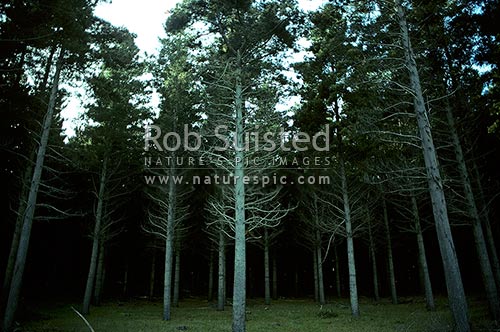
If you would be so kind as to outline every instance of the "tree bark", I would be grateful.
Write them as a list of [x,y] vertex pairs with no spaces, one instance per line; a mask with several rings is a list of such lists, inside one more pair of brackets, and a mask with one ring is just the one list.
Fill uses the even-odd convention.
[[48,83],[49,75],[52,67],[53,57],[57,49],[57,47],[56,46],[52,46],[49,52],[49,55],[44,69],[44,73],[38,89],[41,93],[45,93],[46,87]]
[[[29,163],[25,169],[22,184],[22,188],[20,196],[20,201],[17,213],[16,222],[10,249],[9,256],[6,268],[3,285],[2,292],[1,294],[3,299],[7,299],[17,254],[26,205],[27,196],[30,188],[29,182],[32,176],[33,168],[31,161],[35,158],[34,149],[30,153]],[[56,45],[52,46],[47,60],[41,85],[39,86],[38,90],[41,94],[45,92],[53,62],[53,57],[57,49]],[[1,306],[3,310],[5,304],[2,300]],[[25,53],[23,52],[23,57]]]
[[359,301],[357,287],[356,268],[353,236],[351,215],[351,211],[348,182],[345,165],[343,146],[343,140],[341,132],[341,120],[338,100],[334,102],[335,119],[338,124],[337,132],[338,148],[337,154],[339,163],[340,172],[343,207],[346,234],[347,250],[348,266],[351,313],[353,317],[359,317],[360,314],[359,309]]
[[414,220],[414,224],[417,238],[419,260],[419,264],[422,276],[423,282],[426,301],[426,306],[427,310],[431,311],[435,310],[434,296],[433,295],[431,282],[427,263],[426,254],[422,231],[420,223],[417,201],[414,195],[411,197],[412,205],[412,211]]
[[[25,170],[22,182],[22,186],[16,220],[15,227],[12,239],[11,244],[9,255],[4,278],[2,292],[2,299],[1,308],[3,313],[4,306],[7,299],[10,287],[12,277],[20,239],[26,205],[26,197],[29,191],[27,190],[30,188],[29,184],[32,174],[33,169],[32,165],[28,165]],[[30,162],[31,160],[34,158],[30,158]]]
[[127,297],[128,288],[129,272],[129,263],[127,262],[125,266],[125,268],[123,280],[122,297],[124,299],[128,298]]
[[[163,320],[168,321],[171,319],[172,289],[172,273],[174,232],[175,226],[174,227],[175,218],[176,186],[174,181],[169,181],[167,223],[166,228],[165,251],[165,263],[164,280],[163,303]],[[172,162],[170,169],[170,179],[175,175],[175,167]]]
[[225,235],[222,229],[219,232],[218,255],[218,292],[217,311],[223,311],[225,306],[226,298],[226,294],[225,288],[226,290],[225,273],[226,267],[225,246]]
[[337,246],[334,246],[335,265],[336,286],[337,297],[340,298],[341,298],[341,293],[340,274],[340,267],[338,255]]
[[462,148],[456,128],[455,121],[450,105],[446,106],[446,114],[448,125],[452,139],[455,155],[466,200],[468,213],[472,220],[472,224],[474,240],[480,266],[483,283],[485,288],[491,315],[494,320],[500,319],[500,305],[495,281],[481,224],[481,221],[477,207],[469,175]]
[[497,253],[496,248],[493,232],[492,231],[490,222],[488,217],[483,217],[483,224],[486,234],[486,240],[488,247],[489,251],[489,255],[496,282],[497,288],[498,290],[500,287],[500,266]]
[[396,285],[396,281],[395,276],[393,259],[392,244],[388,216],[387,205],[384,197],[382,200],[383,210],[384,225],[386,234],[386,239],[387,261],[388,265],[389,279],[391,295],[391,299],[393,304],[398,304]]
[[[16,260],[18,247],[20,241],[21,233],[23,222],[24,209],[25,203],[21,202],[18,210],[18,214],[12,239],[8,260],[5,272],[2,290],[2,310],[5,303],[3,299],[7,299],[11,283],[11,281],[14,269],[14,265]],[[24,201],[23,199],[20,200]]]
[[239,50],[237,53],[237,65],[235,95],[235,114],[236,130],[235,134],[236,138],[235,155],[235,193],[235,246],[234,269],[233,300],[233,311],[232,332],[245,332],[246,328],[246,267],[245,204],[245,187],[243,179],[245,173],[244,168],[244,142],[243,95],[241,79],[241,55]]
[[149,300],[151,301],[153,299],[154,295],[155,278],[156,272],[156,249],[153,248],[152,258],[151,265],[150,275],[149,290]]
[[99,189],[97,198],[98,200],[95,222],[94,226],[92,247],[90,263],[83,302],[82,309],[82,314],[87,316],[90,312],[90,305],[92,298],[92,293],[94,286],[99,250],[99,246],[101,234],[102,217],[104,206],[104,199],[107,177],[107,168],[108,158],[104,157],[99,184]]
[[485,200],[484,195],[481,178],[477,164],[473,158],[473,169],[476,180],[478,191],[478,195],[479,201],[481,205],[481,213],[483,224],[484,229],[486,234],[486,240],[488,247],[489,251],[489,255],[497,287],[497,291],[500,287],[500,265],[496,248],[495,241],[490,222],[488,210],[488,206]]
[[399,19],[399,23],[403,47],[405,52],[406,63],[409,74],[414,97],[414,107],[421,139],[430,195],[431,199],[439,245],[443,263],[450,307],[457,332],[470,332],[470,327],[468,316],[468,308],[457,258],[448,217],[447,206],[437,158],[437,153],[434,144],[430,124],[425,107],[425,104],[421,88],[419,75],[411,44],[405,15],[400,0],[396,0],[396,7]]
[[277,269],[277,263],[276,254],[274,251],[272,262],[272,270],[273,268],[272,277],[273,286],[272,291],[272,298],[275,300],[279,299],[278,298],[278,285],[277,274],[278,276]]
[[351,214],[348,190],[346,173],[345,172],[345,167],[343,158],[341,156],[340,165],[340,171],[342,186],[342,191],[344,206],[344,212],[347,242],[348,267],[349,273],[349,282],[350,296],[351,312],[354,317],[358,317],[360,315],[359,308],[359,303],[357,289],[355,258],[354,248],[352,227],[351,218]]
[[372,232],[371,221],[371,219],[368,215],[368,226],[369,246],[369,250],[372,266],[373,287],[374,289],[374,298],[376,302],[379,302],[380,298],[379,293],[379,285],[377,267],[376,254],[375,249],[375,245]]
[[210,303],[213,299],[213,286],[214,280],[213,276],[214,272],[214,256],[212,248],[210,251],[209,263],[208,280],[208,292],[207,299]]
[[[316,248],[317,261],[318,277],[318,289],[319,303],[322,305],[326,304],[324,286],[322,261],[323,263],[321,244],[319,244]],[[316,232],[317,241],[321,242],[319,229]]]
[[264,271],[265,293],[265,304],[270,306],[271,302],[271,291],[270,280],[269,247],[269,240],[268,229],[264,227]]
[[33,219],[37,200],[37,196],[40,184],[44,161],[50,133],[58,90],[59,80],[61,69],[63,64],[64,50],[61,48],[57,63],[54,78],[46,114],[44,119],[41,136],[31,183],[23,219],[21,232],[9,293],[4,317],[3,330],[7,332],[11,329],[17,308],[29,244]]
[[314,291],[314,298],[315,302],[319,302],[319,289],[318,284],[319,286],[318,279],[318,270],[317,251],[316,246],[315,246],[312,251],[313,257],[313,263]]
[[104,240],[104,235],[103,235],[100,240],[99,246],[98,263],[97,262],[96,280],[94,290],[94,304],[98,307],[101,303],[101,297],[103,284],[104,266],[105,251]]
[[[294,267],[294,282],[293,280],[294,293],[295,297],[299,297],[300,296],[299,291],[299,267],[297,263],[296,263]],[[313,254],[314,256],[314,253]]]
[[175,251],[176,252],[175,257],[175,263],[174,282],[173,303],[174,308],[179,306],[179,301],[180,281],[180,269],[181,267],[180,262],[181,258],[180,245],[175,246],[177,247]]

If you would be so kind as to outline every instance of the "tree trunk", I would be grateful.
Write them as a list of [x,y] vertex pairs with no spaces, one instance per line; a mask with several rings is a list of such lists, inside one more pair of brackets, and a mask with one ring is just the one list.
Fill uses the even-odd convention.
[[324,287],[323,274],[322,259],[323,261],[322,255],[322,251],[321,246],[318,246],[316,251],[318,264],[318,287],[319,303],[322,305],[326,304],[325,294]]
[[213,299],[213,286],[214,280],[213,276],[214,272],[214,256],[212,248],[210,251],[209,263],[208,282],[208,292],[207,299],[210,303]]
[[425,291],[426,305],[427,310],[431,311],[435,311],[435,306],[430,277],[427,262],[425,248],[420,221],[417,202],[415,196],[411,196],[412,206],[412,210],[417,238],[418,249],[419,261],[420,270],[422,275],[424,290]]
[[103,284],[104,264],[105,252],[104,239],[104,235],[103,235],[100,240],[99,246],[98,263],[97,262],[96,280],[94,290],[94,304],[98,307],[101,303],[101,297]]
[[314,298],[315,302],[319,302],[319,289],[318,284],[319,286],[318,279],[318,269],[317,250],[315,245],[312,251],[313,257],[313,263],[314,291]]
[[154,295],[155,278],[156,272],[156,250],[154,247],[153,250],[152,257],[150,274],[149,293],[149,300],[151,301],[153,299]]
[[44,119],[42,132],[37,153],[36,161],[29,192],[28,199],[24,213],[21,232],[14,269],[12,276],[3,325],[3,330],[8,331],[11,329],[18,303],[26,260],[33,220],[43,167],[54,112],[58,89],[60,74],[63,62],[64,51],[62,48],[56,65],[56,69],[46,114]]
[[24,208],[25,204],[23,199],[24,195],[21,195],[21,201],[19,208],[14,231],[11,244],[7,265],[5,272],[2,290],[2,308],[5,303],[3,299],[7,299],[11,283],[12,276],[13,274],[15,261],[17,256],[17,252],[19,244],[23,222]]
[[486,235],[487,245],[488,243],[490,261],[492,262],[492,266],[496,282],[497,282],[497,289],[500,289],[500,266],[495,243],[494,237],[489,219],[490,218],[484,218],[483,224],[485,229]]
[[[293,289],[294,297],[299,297],[299,268],[297,263],[295,263],[293,273]],[[314,256],[314,253],[313,254]]]
[[326,304],[325,295],[325,287],[323,281],[323,256],[321,252],[321,240],[319,230],[316,230],[316,240],[320,243],[316,248],[316,253],[318,265],[318,290],[319,304],[324,305],[322,304]]
[[500,287],[500,266],[497,253],[496,248],[493,232],[492,231],[490,222],[488,217],[483,217],[483,224],[486,234],[486,240],[488,247],[489,251],[489,255],[497,286],[498,290]]
[[106,266],[104,263],[101,276],[101,285],[102,285],[99,296],[102,303],[102,295],[104,292],[104,288],[106,277]]
[[265,298],[265,302],[266,306],[271,304],[271,299],[270,278],[269,253],[269,240],[268,229],[264,227],[264,266]]
[[173,303],[174,308],[179,306],[180,275],[180,260],[181,258],[180,245],[177,245],[175,257],[175,263],[174,282]]
[[219,232],[218,255],[218,292],[217,311],[223,311],[225,305],[226,299],[226,295],[225,268],[226,264],[225,249],[225,235],[221,227]]
[[226,256],[226,252],[224,252],[224,256],[223,275],[223,280],[222,295],[224,306],[226,302],[227,304],[227,292],[228,288],[227,283],[227,273]]
[[87,316],[90,312],[90,306],[96,273],[97,263],[99,252],[99,245],[101,234],[102,217],[104,206],[104,198],[107,178],[107,157],[105,157],[103,163],[99,185],[99,190],[97,198],[98,200],[93,236],[92,249],[89,270],[88,274],[82,308],[82,314]]
[[340,298],[341,298],[341,292],[340,275],[340,271],[339,267],[340,267],[338,255],[337,246],[334,246],[335,265],[336,286],[337,297]]
[[46,89],[47,83],[48,85],[48,80],[52,65],[53,59],[53,57],[57,48],[56,46],[52,46],[49,52],[49,55],[44,69],[44,73],[38,89],[41,93],[44,93]]
[[[169,182],[168,201],[168,210],[166,230],[165,249],[165,261],[164,280],[163,303],[163,320],[169,321],[171,317],[172,276],[173,250],[175,213],[176,186],[173,180]],[[170,168],[170,179],[175,175],[175,167],[173,162]]]
[[351,210],[347,177],[345,169],[345,162],[343,154],[343,140],[341,132],[341,122],[339,102],[336,100],[334,104],[335,119],[339,126],[337,130],[338,150],[337,155],[340,168],[341,187],[342,192],[343,208],[345,222],[347,249],[349,281],[350,300],[351,308],[351,313],[353,317],[359,317],[360,314],[359,309],[359,303],[357,287],[355,258],[353,236],[351,216]]
[[352,227],[351,220],[351,214],[347,182],[347,178],[345,172],[345,168],[343,159],[341,156],[340,165],[340,171],[342,186],[342,191],[344,207],[344,212],[347,242],[348,267],[349,273],[349,282],[350,296],[351,312],[354,317],[358,317],[360,315],[359,310],[359,306],[357,290],[356,270],[353,237]]
[[276,254],[274,251],[272,262],[272,270],[273,268],[272,277],[273,284],[272,293],[272,298],[275,300],[279,299],[278,298],[278,287],[277,274],[277,263]]
[[[15,261],[16,259],[24,216],[30,186],[29,182],[32,177],[33,167],[31,163],[35,156],[35,150],[30,151],[29,161],[24,173],[22,183],[22,187],[17,214],[15,227],[12,240],[7,264],[4,279],[2,291],[2,300],[1,307],[2,313],[5,305],[4,301],[7,300],[14,268]],[[37,90],[41,93],[45,92],[53,62],[53,57],[57,49],[56,45],[52,46],[45,67],[42,83]],[[23,57],[24,57],[25,52],[23,51]]]
[[447,206],[437,158],[437,154],[432,137],[431,129],[420,84],[420,80],[414,55],[410,40],[406,19],[400,0],[396,0],[396,5],[399,18],[399,22],[403,47],[405,51],[406,63],[410,79],[414,97],[414,107],[417,119],[421,140],[428,181],[429,191],[431,198],[436,228],[444,269],[450,307],[455,324],[455,328],[457,332],[470,332],[470,327],[468,317],[468,309],[462,281],[448,217]]
[[455,120],[450,106],[448,104],[446,111],[447,120],[452,140],[461,180],[463,187],[465,196],[467,203],[468,214],[472,219],[472,224],[475,246],[479,261],[483,283],[485,288],[491,314],[494,320],[500,320],[500,305],[495,280],[489,258],[480,218],[470,180],[468,171],[463,152],[456,128],[455,124]]
[[489,256],[497,286],[497,291],[500,287],[500,265],[494,238],[489,218],[488,207],[484,197],[484,193],[481,181],[481,177],[475,160],[473,158],[473,167],[474,175],[476,179],[476,183],[478,188],[478,195],[479,201],[482,207],[481,212],[483,224],[486,235],[486,241],[488,246],[489,252]]
[[252,270],[252,266],[248,267],[248,271],[247,276],[248,274],[247,281],[247,297],[252,299],[254,298],[255,290],[255,285],[254,274]]
[[376,254],[375,249],[375,245],[372,232],[371,221],[371,219],[368,215],[368,224],[369,246],[369,250],[372,266],[373,285],[374,291],[374,298],[376,302],[379,302],[380,298],[379,293],[379,285],[377,267]]
[[232,332],[245,332],[246,328],[246,259],[245,216],[245,187],[243,179],[245,173],[244,168],[244,151],[243,153],[244,141],[243,96],[241,78],[241,55],[238,50],[237,59],[237,65],[235,95],[236,144],[235,149],[235,189],[234,193],[235,197],[235,246],[234,269],[233,300],[233,311]]
[[389,277],[391,295],[391,299],[393,304],[398,304],[395,275],[394,268],[393,260],[392,243],[389,224],[387,206],[385,198],[382,199],[383,211],[384,224],[386,235],[386,242],[387,258]]
[[124,276],[123,279],[122,298],[123,300],[127,299],[128,286],[129,274],[129,263],[127,262],[125,266]]
[[[1,292],[2,298],[1,308],[3,313],[4,306],[7,299],[10,287],[12,277],[20,239],[26,205],[26,197],[29,191],[29,182],[31,178],[32,174],[33,167],[29,164],[26,168],[24,174],[22,182],[22,186],[14,231],[11,244],[8,260],[3,283],[2,294]],[[29,160],[31,161],[33,158],[32,156]]]

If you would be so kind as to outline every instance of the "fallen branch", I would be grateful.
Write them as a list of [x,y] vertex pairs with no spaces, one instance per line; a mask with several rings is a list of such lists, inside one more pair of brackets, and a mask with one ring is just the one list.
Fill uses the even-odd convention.
[[95,331],[91,325],[85,317],[73,307],[71,305],[71,308],[85,323],[90,330],[91,332],[95,332]]

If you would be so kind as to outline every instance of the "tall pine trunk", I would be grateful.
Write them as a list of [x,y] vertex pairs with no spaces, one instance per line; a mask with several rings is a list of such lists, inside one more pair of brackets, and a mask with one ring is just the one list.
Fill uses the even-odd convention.
[[11,328],[13,324],[19,298],[23,276],[30,239],[32,225],[37,199],[45,157],[57,97],[60,74],[63,63],[64,51],[62,48],[57,61],[53,82],[46,114],[44,119],[40,141],[37,153],[36,160],[26,206],[24,213],[21,232],[10,287],[4,318],[3,327],[4,332],[8,332]]
[[337,297],[340,298],[341,298],[341,293],[340,274],[340,266],[339,262],[337,246],[334,246],[335,265],[335,269],[336,287]]
[[411,44],[405,14],[400,0],[396,0],[396,8],[398,15],[402,42],[405,53],[406,63],[411,83],[414,99],[414,105],[422,146],[429,188],[434,216],[437,235],[443,263],[450,307],[457,332],[469,332],[470,328],[468,316],[468,308],[457,258],[448,217],[447,206],[437,158],[437,153],[435,148],[430,125],[421,88],[420,80],[415,58]]
[[82,314],[87,316],[90,312],[90,306],[95,279],[98,261],[101,234],[102,218],[104,206],[104,197],[106,188],[107,174],[107,166],[108,160],[105,156],[102,166],[99,185],[99,189],[97,197],[98,202],[97,207],[94,227],[93,236],[92,247],[89,270],[87,275],[87,279],[85,291],[82,308]]
[[389,224],[387,206],[385,198],[382,199],[383,212],[384,224],[386,235],[386,248],[388,269],[389,275],[389,279],[391,295],[391,299],[393,304],[398,304],[396,285],[396,281],[394,267],[393,258],[392,243]]
[[415,230],[416,232],[418,248],[419,263],[420,269],[422,276],[423,282],[426,301],[426,308],[431,311],[435,310],[434,296],[433,295],[431,282],[427,263],[426,254],[422,231],[420,221],[417,202],[416,197],[412,195],[411,199],[412,203],[412,210]]
[[316,250],[317,261],[318,279],[318,295],[319,303],[322,305],[326,304],[324,285],[323,274],[323,268],[322,263],[323,263],[321,242],[319,229],[316,232],[316,237],[319,244],[317,245]]
[[53,58],[57,49],[57,45],[53,45],[50,49],[48,57],[45,65],[44,72],[42,79],[38,88],[40,92],[44,93],[46,89],[48,82],[51,69],[53,62]]
[[124,275],[123,276],[123,280],[122,295],[121,295],[124,300],[127,298],[128,289],[129,275],[129,265],[128,261],[125,265]]
[[[163,320],[169,321],[171,317],[172,291],[172,270],[174,243],[174,231],[175,227],[174,224],[175,220],[176,186],[173,180],[169,182],[168,199],[168,206],[166,230],[165,249],[165,262],[164,279],[163,302]],[[170,168],[170,178],[175,177],[175,167],[173,162]]]
[[[372,266],[373,290],[374,288],[374,298],[376,302],[379,302],[380,298],[379,291],[379,286],[376,256],[375,245],[373,237],[372,230],[371,219],[369,215],[368,216],[368,226],[369,246],[369,250]],[[367,212],[368,214],[368,209]]]
[[213,276],[214,272],[214,256],[212,248],[210,251],[209,261],[208,278],[208,290],[207,299],[210,303],[213,299],[213,288],[214,280]]
[[276,250],[274,250],[272,261],[272,284],[273,282],[272,289],[272,297],[275,301],[276,300],[278,299],[278,282],[277,278],[278,274],[277,271],[277,267]]
[[154,296],[154,290],[156,274],[156,248],[153,248],[152,258],[151,265],[150,275],[149,286],[149,296],[148,294],[149,300],[152,300]]
[[269,238],[268,229],[264,227],[264,271],[265,293],[265,304],[270,306],[271,302],[271,289],[270,280],[269,247]]
[[338,141],[338,151],[337,153],[340,171],[341,185],[344,218],[345,224],[347,248],[349,283],[349,287],[351,311],[352,317],[359,317],[360,314],[359,309],[359,302],[357,286],[357,282],[355,258],[353,235],[351,213],[351,209],[349,193],[348,181],[345,166],[343,143],[343,140],[341,130],[341,120],[339,103],[336,99],[334,103],[335,118],[338,125],[336,136]]
[[295,263],[294,270],[294,276],[293,285],[294,293],[295,297],[299,297],[299,267],[297,263]]
[[174,280],[173,301],[173,305],[174,307],[178,307],[179,305],[180,279],[180,272],[181,264],[180,266],[181,256],[180,245],[176,245],[175,256],[175,261]]
[[[7,299],[15,264],[21,233],[26,205],[26,197],[29,191],[29,182],[31,178],[33,169],[32,165],[28,165],[25,170],[22,182],[22,188],[20,196],[20,200],[18,208],[17,213],[16,221],[9,254],[8,260],[5,272],[2,290],[2,302],[0,306],[3,313],[6,298]],[[34,158],[30,158],[30,162],[31,160]]]
[[340,171],[342,186],[342,192],[344,207],[344,214],[346,231],[347,243],[348,266],[349,276],[350,301],[351,307],[351,312],[354,317],[358,317],[360,315],[359,308],[359,304],[357,288],[356,271],[354,247],[352,226],[351,219],[351,211],[348,191],[347,180],[343,158],[341,156],[340,165]]
[[448,125],[452,139],[455,155],[466,200],[468,213],[472,220],[473,233],[476,250],[478,256],[483,282],[485,288],[491,314],[494,320],[500,319],[500,307],[497,290],[494,277],[492,270],[485,240],[481,224],[481,221],[477,207],[469,175],[462,148],[456,128],[455,121],[450,105],[446,106],[446,114]]
[[[218,293],[217,306],[217,310],[222,311],[224,310],[226,299],[226,270],[225,265],[226,267],[225,244],[225,235],[221,227],[219,231],[218,255]],[[223,227],[223,225],[220,226]]]
[[246,328],[246,258],[245,195],[245,187],[243,179],[245,173],[244,164],[244,127],[243,110],[244,106],[242,85],[241,80],[241,55],[239,51],[237,53],[237,65],[235,95],[235,115],[236,129],[235,134],[236,138],[235,155],[235,167],[234,171],[235,179],[235,246],[234,269],[233,300],[233,311],[232,332],[245,332]]
[[319,296],[318,277],[318,266],[317,253],[316,244],[313,248],[312,252],[313,256],[313,271],[314,291],[314,298],[315,302],[319,302]]
[[483,217],[483,224],[486,235],[486,240],[488,247],[489,251],[489,255],[496,282],[497,288],[498,290],[500,287],[500,266],[497,253],[494,236],[492,230],[490,222],[488,217]]
[[93,301],[96,306],[99,306],[101,303],[101,298],[103,286],[104,269],[105,249],[105,243],[104,239],[105,235],[103,234],[102,238],[100,239],[99,248],[98,261],[96,275],[96,280],[94,290],[94,301]]
[[13,235],[7,264],[4,276],[4,279],[2,289],[2,299],[1,308],[3,309],[4,304],[4,299],[7,299],[10,287],[16,259],[21,235],[25,205],[24,202],[24,195],[21,195],[21,200],[20,205],[18,209],[18,214],[16,218],[16,221]]
[[473,157],[473,165],[474,177],[475,177],[478,190],[478,195],[479,201],[481,205],[481,214],[484,228],[486,236],[486,241],[488,246],[490,259],[494,275],[496,281],[497,289],[500,289],[500,265],[499,261],[494,237],[489,219],[488,206],[486,202],[484,197],[484,193],[482,185],[481,178],[477,164]]

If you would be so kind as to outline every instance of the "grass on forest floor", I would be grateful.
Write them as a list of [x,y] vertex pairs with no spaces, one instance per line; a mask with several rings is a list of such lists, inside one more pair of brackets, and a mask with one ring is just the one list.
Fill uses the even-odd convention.
[[[408,301],[404,304],[392,305],[385,299],[377,304],[368,299],[362,299],[360,303],[361,316],[356,319],[351,316],[348,301],[344,299],[331,301],[322,307],[309,300],[292,299],[275,301],[269,306],[264,305],[262,298],[247,301],[247,331],[285,332],[332,331],[338,332],[357,331],[377,332],[394,331],[398,332],[409,331],[436,332],[451,331],[450,315],[445,299],[438,299],[436,312],[426,312],[424,301]],[[231,331],[231,307],[227,306],[224,312],[215,311],[213,304],[199,299],[186,299],[180,303],[179,307],[172,310],[171,321],[162,321],[162,303],[137,300],[126,302],[108,302],[99,307],[91,307],[91,314],[87,317],[96,332],[148,332],[187,331],[216,332]],[[80,304],[66,304],[39,305],[31,307],[31,320],[25,321],[19,331],[28,332],[85,332],[89,331],[84,322],[72,311],[71,306],[78,309]],[[486,327],[491,326],[487,318],[487,309],[482,302],[469,302],[474,331],[500,331]]]

